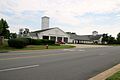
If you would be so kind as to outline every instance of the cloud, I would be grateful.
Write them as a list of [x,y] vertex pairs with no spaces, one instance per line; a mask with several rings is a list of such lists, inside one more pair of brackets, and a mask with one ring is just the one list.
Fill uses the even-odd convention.
[[[120,22],[120,18],[118,18],[120,13],[120,0],[68,0],[70,1],[66,0],[6,0],[2,1],[2,0],[0,2],[0,18],[4,18],[8,20],[8,21],[12,27],[11,28],[10,27],[11,31],[16,31],[15,28],[17,29],[21,28],[17,25],[19,25],[22,27],[26,26],[30,26],[31,30],[39,29],[40,25],[40,18],[44,15],[46,15],[50,17],[54,22],[51,21],[52,23],[51,27],[52,26],[58,25],[59,26],[66,31],[72,31],[76,32],[80,34],[89,34],[94,30],[99,30],[101,33],[107,31],[105,32],[109,32],[113,34],[118,31],[119,27],[118,23]],[[116,17],[113,15],[109,15],[111,14],[115,14],[117,12]],[[113,29],[111,29],[115,27],[117,28]],[[95,15],[90,15],[93,14]],[[13,15],[10,15],[11,14]],[[104,15],[105,14],[107,15]],[[91,16],[88,16],[89,15]],[[37,27],[34,27],[35,26]]]
[[28,28],[30,31],[34,31],[39,29],[32,27],[34,26],[24,25],[10,25],[9,30],[11,31],[9,32],[15,33],[19,33],[19,29],[24,28]]
[[118,0],[68,0],[70,1],[66,0],[58,0],[60,1],[56,0],[19,0],[15,2],[17,3],[16,4],[17,6],[13,9],[17,11],[22,11],[29,10],[36,11],[41,10],[46,11],[50,12],[48,11],[53,11],[55,12],[56,10],[62,12],[60,11],[70,12],[78,14],[83,14],[90,11],[93,12],[108,12],[115,11],[113,10],[119,8],[120,4],[120,1]]

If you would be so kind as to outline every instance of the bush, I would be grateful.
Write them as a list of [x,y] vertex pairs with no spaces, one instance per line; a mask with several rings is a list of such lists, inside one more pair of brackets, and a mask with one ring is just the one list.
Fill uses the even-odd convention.
[[10,47],[19,48],[24,48],[27,44],[28,46],[28,43],[26,39],[18,38],[16,39],[12,39],[8,40],[8,44]]
[[51,45],[55,44],[55,41],[48,40],[40,39],[31,39],[31,44],[34,45]]
[[30,38],[22,38],[20,39],[24,40],[27,45],[31,45],[32,43],[32,39]]
[[49,45],[54,45],[55,43],[55,41],[50,40],[46,40],[46,42],[45,43]]
[[24,38],[15,38],[17,39],[12,39],[8,40],[8,44],[10,47],[19,48],[23,48],[28,45],[54,45],[55,43],[55,41],[50,40],[38,39]]

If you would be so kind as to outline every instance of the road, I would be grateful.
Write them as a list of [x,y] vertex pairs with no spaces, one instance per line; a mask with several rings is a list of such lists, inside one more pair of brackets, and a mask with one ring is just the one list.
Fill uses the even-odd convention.
[[102,47],[100,48],[81,48],[83,49],[78,48],[70,49],[52,50],[47,50],[24,52],[14,52],[4,53],[0,53],[0,80],[86,80],[111,67],[119,63],[120,63],[120,47]]

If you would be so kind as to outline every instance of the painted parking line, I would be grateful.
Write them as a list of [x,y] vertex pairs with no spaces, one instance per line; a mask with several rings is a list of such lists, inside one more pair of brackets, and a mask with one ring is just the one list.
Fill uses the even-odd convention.
[[38,65],[29,65],[31,66],[26,66],[13,68],[5,69],[0,70],[0,72],[10,71],[23,69],[32,68],[40,66]]

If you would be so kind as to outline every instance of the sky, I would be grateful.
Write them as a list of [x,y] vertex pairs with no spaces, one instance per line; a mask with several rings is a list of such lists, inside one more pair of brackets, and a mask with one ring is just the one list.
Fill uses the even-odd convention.
[[18,33],[20,28],[29,28],[31,32],[32,31],[39,30],[41,29],[41,17],[46,16],[50,17],[50,28],[54,27],[58,27],[64,31],[67,32],[75,32],[80,35],[85,35],[92,34],[92,31],[98,31],[99,34],[107,33],[115,37],[120,31],[120,0],[0,0],[0,18],[1,18],[5,19],[8,23],[10,27],[9,28],[11,32],[15,32]]

